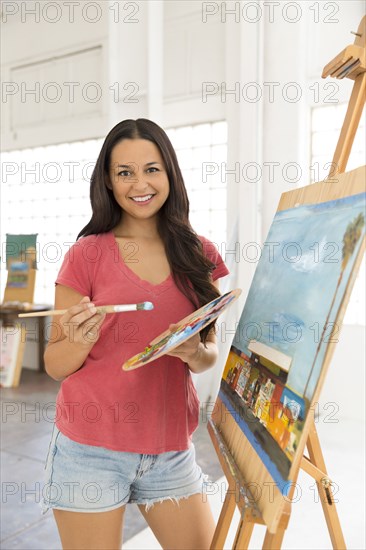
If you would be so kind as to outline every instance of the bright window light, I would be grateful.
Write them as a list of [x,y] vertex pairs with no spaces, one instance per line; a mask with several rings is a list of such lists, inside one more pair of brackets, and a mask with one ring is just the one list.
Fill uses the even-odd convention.
[[[37,233],[37,256],[38,268],[36,278],[35,303],[54,304],[54,283],[64,255],[73,242],[81,229],[90,219],[91,211],[89,197],[89,181],[94,164],[102,144],[101,139],[61,144],[2,153],[1,221],[2,247],[5,252],[6,233],[17,234]],[[6,282],[5,263],[5,255],[2,253],[1,266],[1,296],[3,296]]]
[[226,182],[221,181],[220,172],[221,163],[227,161],[227,121],[218,122],[208,123],[167,129],[167,133],[177,153],[178,161],[182,171],[190,202],[190,219],[193,227],[197,233],[206,237],[216,243],[226,242]]

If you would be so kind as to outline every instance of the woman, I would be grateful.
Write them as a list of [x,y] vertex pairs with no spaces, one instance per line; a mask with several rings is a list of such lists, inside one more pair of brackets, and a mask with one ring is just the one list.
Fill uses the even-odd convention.
[[[153,122],[143,119],[122,121],[106,137],[92,174],[90,191],[92,210],[91,220],[79,234],[80,238],[66,255],[56,282],[55,308],[67,309],[67,313],[56,319],[45,355],[46,370],[51,377],[62,382],[57,399],[55,424],[46,464],[47,480],[43,509],[52,507],[64,549],[116,549],[121,547],[124,510],[127,502],[136,502],[163,548],[192,549],[209,548],[215,524],[204,494],[205,477],[196,462],[191,436],[198,424],[199,403],[189,372],[199,373],[213,366],[217,358],[217,348],[213,326],[209,326],[170,353],[141,368],[128,372],[121,371],[125,360],[139,352],[160,333],[204,304],[219,296],[217,279],[227,274],[228,270],[212,244],[192,230],[188,218],[188,199],[174,150],[165,132]],[[103,315],[96,312],[96,305],[139,303],[151,300],[154,310]]]

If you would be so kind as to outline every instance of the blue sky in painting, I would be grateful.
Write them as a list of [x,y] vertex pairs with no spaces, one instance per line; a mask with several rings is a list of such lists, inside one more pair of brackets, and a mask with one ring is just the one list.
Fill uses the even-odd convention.
[[[316,352],[318,343],[333,297],[341,270],[343,237],[349,223],[353,221],[361,211],[365,214],[365,193],[329,202],[295,208],[276,213],[265,244],[262,248],[262,253],[234,339],[233,345],[249,355],[248,344],[251,339],[256,339],[292,357],[292,363],[287,383],[296,392],[302,396]],[[329,321],[334,322],[347,285],[354,261],[362,241],[362,237],[358,242],[354,253],[348,262]],[[310,381],[306,396],[311,400],[319,375],[327,344],[323,343]],[[326,330],[326,339],[330,336],[331,326]],[[339,339],[339,333],[333,337]]]

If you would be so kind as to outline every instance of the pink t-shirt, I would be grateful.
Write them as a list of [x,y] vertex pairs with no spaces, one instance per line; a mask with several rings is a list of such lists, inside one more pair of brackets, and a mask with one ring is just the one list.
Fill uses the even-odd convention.
[[[171,323],[178,321],[194,311],[192,304],[178,289],[171,275],[160,284],[155,285],[141,279],[129,268],[128,263],[134,261],[134,247],[131,242],[131,252],[123,261],[118,250],[118,245],[112,232],[84,237],[76,242],[67,253],[55,283],[70,287],[90,298],[97,305],[135,303],[150,301],[155,305],[152,311],[137,311],[107,315],[101,330],[101,336],[91,350],[82,367],[62,382],[56,401],[56,424],[60,431],[71,439],[84,444],[99,446],[114,450],[147,454],[157,454],[169,451],[187,450],[192,434],[198,425],[199,403],[188,366],[177,357],[164,356],[138,369],[128,372],[121,370],[124,361],[140,352]],[[227,274],[228,270],[214,245],[201,236],[206,256],[216,265],[212,275],[214,280]]]

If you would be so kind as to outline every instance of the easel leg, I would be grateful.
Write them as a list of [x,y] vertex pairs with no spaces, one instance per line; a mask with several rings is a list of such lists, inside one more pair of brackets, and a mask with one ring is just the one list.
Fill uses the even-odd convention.
[[224,544],[228,533],[236,505],[236,497],[235,492],[229,487],[229,488],[226,494],[222,509],[219,518],[217,526],[211,543],[210,550],[218,550],[224,548]]
[[[320,480],[316,479],[317,486],[322,506],[333,548],[338,549],[345,549],[346,547],[336,507],[332,495],[331,488],[326,491]],[[327,476],[327,472],[315,424],[313,423],[309,431],[307,442],[307,447],[310,459],[313,464]]]
[[240,521],[234,541],[232,548],[232,550],[245,550],[248,548],[250,540],[253,530],[254,526],[254,522],[248,522],[245,518]]
[[276,532],[277,533],[270,533],[267,529],[262,548],[262,550],[279,550],[281,547],[285,532],[285,529],[281,528],[278,528]]
[[232,548],[232,550],[247,550],[249,545],[255,523],[255,519],[253,522],[253,517],[251,511],[247,509],[243,513],[240,521],[238,527]]

